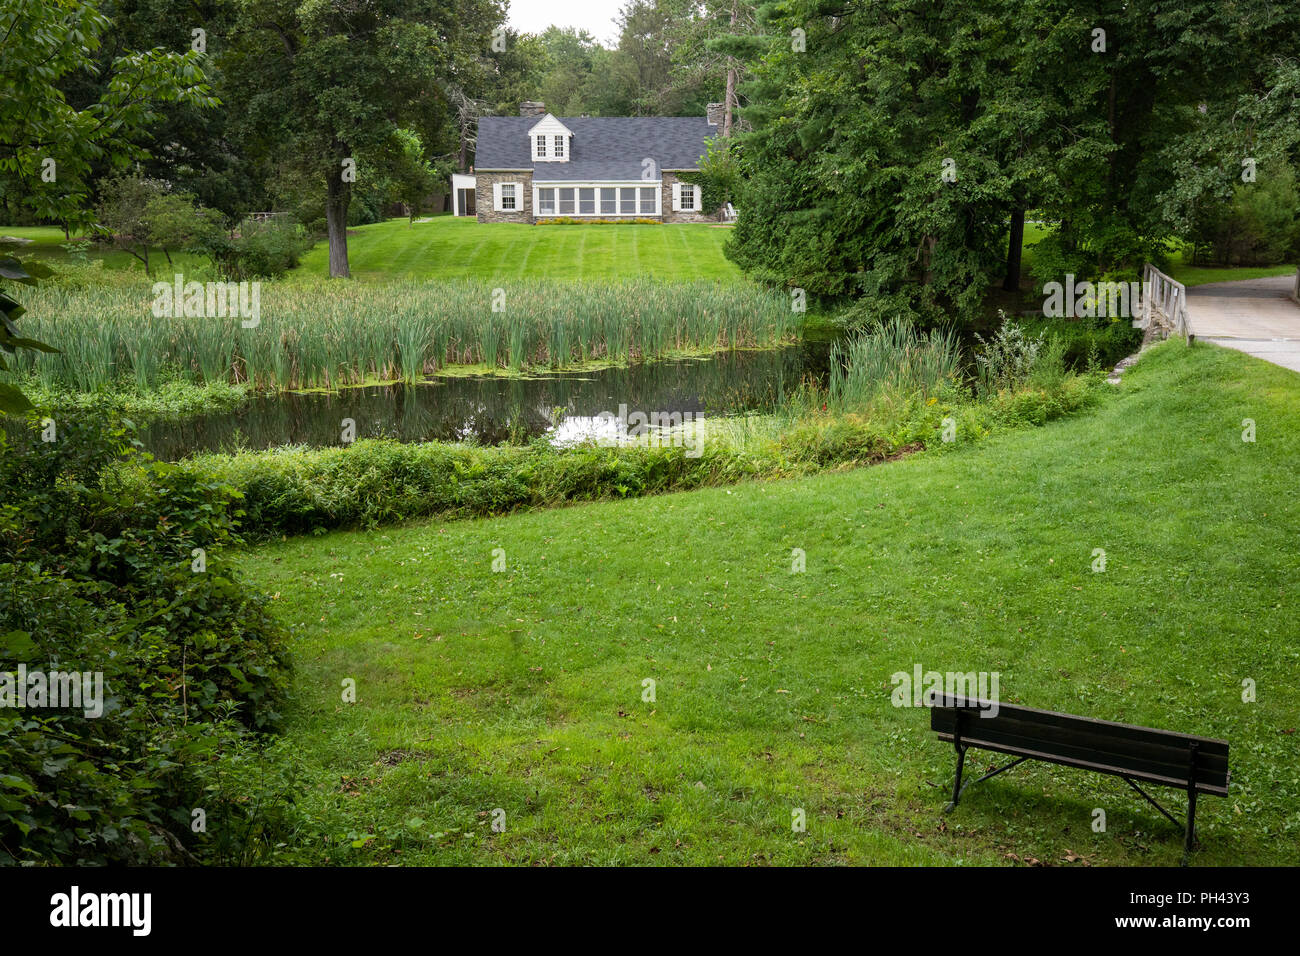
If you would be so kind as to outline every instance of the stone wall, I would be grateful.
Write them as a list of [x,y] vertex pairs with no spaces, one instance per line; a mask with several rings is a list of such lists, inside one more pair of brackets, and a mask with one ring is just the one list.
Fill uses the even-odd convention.
[[[479,222],[503,222],[532,223],[532,173],[528,171],[518,172],[484,172],[476,173],[476,217]],[[517,211],[499,211],[494,208],[494,183],[511,182],[520,183]]]
[[713,222],[717,221],[715,216],[709,214],[710,210],[704,210],[700,212],[686,211],[673,212],[673,186],[682,180],[677,174],[666,171],[662,173],[661,206],[664,222]]

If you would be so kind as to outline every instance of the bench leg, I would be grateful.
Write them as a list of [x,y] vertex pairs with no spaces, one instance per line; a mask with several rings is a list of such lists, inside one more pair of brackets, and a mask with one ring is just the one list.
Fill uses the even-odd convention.
[[1191,743],[1189,755],[1188,784],[1188,803],[1185,842],[1185,855],[1190,854],[1194,847],[1196,841],[1195,832],[1195,814],[1197,798],[1197,777],[1199,745],[1196,741]]
[[957,806],[962,788],[962,779],[965,753],[967,748],[959,745],[956,747],[957,755],[956,771],[953,786],[952,799],[943,812],[950,812]]

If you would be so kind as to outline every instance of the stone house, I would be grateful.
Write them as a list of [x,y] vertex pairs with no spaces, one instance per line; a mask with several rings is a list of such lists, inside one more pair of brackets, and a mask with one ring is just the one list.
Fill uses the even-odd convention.
[[522,103],[519,116],[480,118],[474,168],[474,204],[478,221],[534,223],[560,217],[600,219],[651,219],[663,222],[712,221],[711,210],[703,210],[700,187],[682,181],[681,174],[697,172],[709,138],[719,133],[722,104],[710,104],[706,117],[555,117],[540,103]]

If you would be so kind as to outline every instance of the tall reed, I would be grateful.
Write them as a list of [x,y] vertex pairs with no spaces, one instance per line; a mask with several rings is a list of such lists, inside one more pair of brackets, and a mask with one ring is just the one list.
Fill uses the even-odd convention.
[[325,387],[400,376],[409,382],[449,365],[482,364],[494,369],[563,368],[590,361],[625,363],[657,359],[672,353],[769,346],[793,339],[801,316],[791,312],[787,297],[746,283],[662,283],[647,279],[608,285],[538,281],[493,283],[460,280],[451,282],[402,282],[383,284],[267,283],[262,287],[258,325],[245,329],[239,316],[154,317],[150,286],[117,283],[96,287],[62,287],[55,283],[24,291],[26,334],[64,349],[61,355],[19,353],[17,374],[36,374],[47,385],[89,390],[119,379],[148,390],[170,375],[189,381],[246,381],[261,389]]
[[887,398],[918,395],[924,398],[934,395],[956,382],[960,374],[960,347],[955,331],[935,329],[922,333],[910,322],[896,318],[832,344],[828,382],[828,400],[842,410],[865,409]]

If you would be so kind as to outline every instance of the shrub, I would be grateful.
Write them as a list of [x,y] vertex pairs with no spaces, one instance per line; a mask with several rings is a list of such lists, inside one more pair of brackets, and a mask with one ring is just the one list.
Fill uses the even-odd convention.
[[1000,311],[1001,325],[992,338],[987,341],[976,332],[976,338],[982,347],[976,351],[975,358],[981,385],[988,390],[1013,389],[1027,380],[1044,344],[1044,337],[1029,338],[1022,327]]
[[[0,859],[70,863],[178,861],[209,856],[213,845],[190,829],[190,808],[201,807],[211,814],[246,812],[205,792],[206,768],[217,755],[277,726],[285,685],[284,634],[268,615],[266,601],[245,589],[221,556],[223,546],[235,542],[238,492],[202,473],[156,462],[138,452],[127,428],[80,416],[58,423],[58,441],[40,442],[30,430],[0,441],[0,480],[6,492],[0,523],[0,668],[12,674],[21,663],[33,670],[103,672],[106,703],[101,718],[74,711],[0,709],[0,746],[7,759],[0,781]],[[133,482],[117,480],[122,465],[132,468]]]
[[236,281],[280,277],[299,264],[300,257],[311,248],[313,241],[301,225],[284,219],[273,219],[262,222],[245,221],[236,235],[219,232],[211,234],[204,240],[203,251],[211,257],[223,275]]

